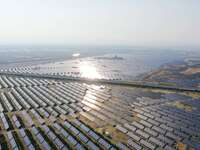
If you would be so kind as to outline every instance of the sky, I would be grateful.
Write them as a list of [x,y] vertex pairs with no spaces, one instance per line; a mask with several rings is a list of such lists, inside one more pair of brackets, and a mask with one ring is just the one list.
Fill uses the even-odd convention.
[[138,46],[200,46],[200,0],[0,0],[0,45],[13,45],[17,44],[44,45],[115,45]]

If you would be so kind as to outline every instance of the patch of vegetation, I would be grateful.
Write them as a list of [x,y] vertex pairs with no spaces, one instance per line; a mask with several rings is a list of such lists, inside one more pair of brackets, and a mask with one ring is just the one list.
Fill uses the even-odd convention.
[[178,101],[173,102],[168,104],[179,109],[181,109],[187,112],[190,112],[196,109],[196,108],[186,103]]
[[188,96],[195,100],[198,99],[200,99],[200,93],[190,92],[185,92],[181,94],[184,94],[182,95]]
[[167,82],[159,82],[159,85],[162,86],[175,86],[176,84],[175,83]]
[[157,89],[151,89],[151,92],[157,93],[168,94],[172,94],[177,92],[167,90]]
[[114,127],[110,125],[106,125],[108,126],[105,126],[101,128],[97,128],[96,131],[101,134],[109,138],[110,140],[111,138],[113,143],[123,142],[127,142],[128,138],[127,135],[119,131]]
[[179,141],[179,142],[176,143],[176,149],[179,150],[194,150],[194,149],[183,143]]

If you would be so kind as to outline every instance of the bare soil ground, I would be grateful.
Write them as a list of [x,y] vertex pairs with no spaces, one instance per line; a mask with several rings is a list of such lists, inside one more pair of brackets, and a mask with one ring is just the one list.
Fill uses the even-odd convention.
[[181,73],[185,75],[191,75],[195,74],[200,73],[200,67],[192,67],[190,68],[189,68],[182,72]]

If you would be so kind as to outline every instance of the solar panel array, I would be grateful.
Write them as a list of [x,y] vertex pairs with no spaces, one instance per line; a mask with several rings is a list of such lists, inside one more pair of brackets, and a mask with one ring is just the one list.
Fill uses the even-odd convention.
[[[128,89],[121,87],[118,93],[113,93],[114,86],[93,85],[75,82],[67,82],[42,78],[21,77],[0,75],[0,148],[5,149],[93,149],[108,149],[112,150],[117,149],[148,149],[157,150],[161,149],[172,150],[177,149],[177,144],[185,144],[189,147],[198,150],[200,146],[200,118],[199,114],[200,106],[200,101],[194,101],[187,98],[181,102],[193,104],[197,108],[192,112],[187,112],[167,105],[175,100],[168,98],[151,98],[144,94],[141,98],[138,93],[143,89],[137,89],[137,92],[133,87],[129,94],[125,93]],[[118,97],[121,93],[124,97]],[[130,98],[126,98],[131,95],[135,95]]]

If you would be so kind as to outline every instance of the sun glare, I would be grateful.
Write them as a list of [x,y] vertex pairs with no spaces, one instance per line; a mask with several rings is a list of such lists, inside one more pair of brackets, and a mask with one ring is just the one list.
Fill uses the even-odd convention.
[[101,76],[97,70],[96,67],[91,64],[86,62],[82,62],[80,66],[80,72],[82,76],[82,77],[92,79],[100,79],[101,77]]
[[80,55],[80,53],[75,53],[71,56],[75,57],[79,57]]

